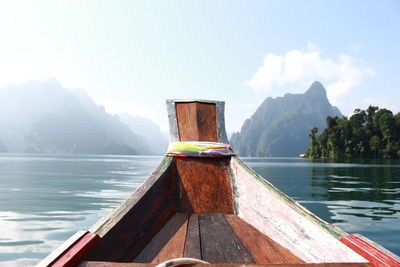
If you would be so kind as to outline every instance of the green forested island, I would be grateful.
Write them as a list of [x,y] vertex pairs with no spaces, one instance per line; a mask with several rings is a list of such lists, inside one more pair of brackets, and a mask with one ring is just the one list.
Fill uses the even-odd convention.
[[356,109],[350,118],[344,117],[327,117],[325,130],[317,137],[318,128],[312,128],[309,134],[310,140],[310,145],[306,153],[305,157],[314,158],[379,158],[391,159],[400,158],[400,113],[393,115],[392,111],[374,106],[370,106],[365,110]]

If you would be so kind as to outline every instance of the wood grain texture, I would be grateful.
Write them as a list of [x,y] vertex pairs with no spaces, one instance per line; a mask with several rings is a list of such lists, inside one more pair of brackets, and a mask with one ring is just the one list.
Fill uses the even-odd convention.
[[179,258],[183,256],[183,253],[187,230],[188,214],[178,213],[173,216],[148,244],[140,253],[135,259],[134,262],[143,263],[160,263],[167,260],[175,258]]
[[201,242],[202,259],[210,263],[238,264],[255,263],[254,260],[228,224],[222,214],[216,214],[211,213],[207,214],[199,214],[199,219]]
[[382,267],[385,266],[389,267],[390,266],[395,266],[400,267],[400,262],[391,257],[360,238],[354,235],[348,235],[348,236],[340,238],[340,241],[345,244],[352,249],[368,260],[376,266]]
[[192,258],[201,259],[201,254],[200,235],[199,228],[198,215],[196,214],[191,214],[189,220],[188,227],[185,244],[184,252],[183,256]]
[[88,232],[83,236],[74,244],[62,253],[55,261],[50,264],[49,265],[49,266],[56,267],[64,267],[75,266],[76,264],[85,254],[100,238],[98,235]]
[[[185,266],[206,267],[262,267],[260,266],[267,267],[294,267],[298,266],[303,267],[347,267],[345,266],[352,267],[373,267],[373,265],[369,263],[322,263],[316,264],[304,263],[302,264],[205,264],[187,265]],[[83,262],[77,267],[155,267],[156,264],[130,263],[105,262]]]
[[[303,267],[347,267],[345,266],[352,267],[373,267],[373,265],[369,263],[322,263],[316,264],[304,263],[302,264],[204,264],[188,265],[186,266],[205,267],[262,267],[260,266],[267,267],[294,267],[298,266]],[[155,264],[128,263],[104,262],[82,262],[78,267],[154,267],[157,265]]]
[[186,213],[234,213],[231,185],[229,175],[229,158],[208,159],[206,158],[199,159],[195,158],[176,158],[176,162],[177,172],[180,179],[180,196],[179,211]]
[[109,214],[98,221],[89,229],[90,232],[95,233],[102,237],[108,233],[127,213],[140,202],[147,193],[148,189],[152,187],[159,179],[163,179],[164,176],[174,174],[175,166],[173,157],[165,156],[157,167],[145,181],[144,183],[137,188],[134,192]]
[[209,103],[194,102],[180,103],[175,103],[179,135],[181,141],[208,141],[217,142],[218,140],[217,126],[216,115],[216,105]]
[[88,231],[84,231],[82,230],[77,232],[65,241],[59,246],[54,250],[46,257],[35,266],[38,267],[47,267],[57,259],[66,251],[76,243],[83,237],[88,233]]
[[[126,201],[107,221],[104,225],[97,228],[103,235],[102,239],[93,247],[85,257],[85,260],[108,261],[132,261],[159,231],[172,216],[176,213],[178,200],[178,189],[173,166],[168,166],[169,168],[159,176],[157,175],[149,177],[139,190]],[[106,231],[102,230],[106,227]]]
[[[400,256],[395,254],[379,244],[371,240],[360,234],[356,233],[357,234],[351,234],[369,244],[379,250],[383,253],[394,259],[395,261],[400,262]],[[348,236],[348,235],[349,234],[345,235]]]
[[292,205],[294,201],[290,202],[286,201],[287,196],[283,197],[285,195],[248,167],[243,167],[245,164],[235,157],[231,157],[231,163],[235,192],[235,202],[237,209],[237,214],[244,220],[269,237],[289,250],[304,261],[310,263],[337,262],[368,262],[367,260],[347,247],[323,228],[299,211]]
[[257,264],[278,263],[304,263],[304,261],[299,258],[292,253],[287,249],[283,247],[264,234],[259,231],[236,215],[225,215],[226,220],[232,228],[240,240],[250,253]]

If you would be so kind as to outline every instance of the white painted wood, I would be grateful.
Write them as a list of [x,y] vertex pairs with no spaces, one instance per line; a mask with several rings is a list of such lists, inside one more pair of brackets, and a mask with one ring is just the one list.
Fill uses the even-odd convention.
[[166,102],[168,115],[169,125],[169,143],[179,142],[180,141],[178,129],[177,117],[176,113],[175,100],[168,99]]
[[184,103],[191,102],[200,102],[214,104],[218,102],[224,102],[222,101],[209,100],[199,99],[169,99],[166,101],[171,101],[180,103],[180,102]]
[[216,112],[217,128],[218,138],[218,142],[226,144],[230,144],[229,143],[226,132],[225,125],[225,120],[224,116],[225,110],[225,102],[219,101],[215,101],[216,105]]
[[89,231],[85,231],[81,230],[83,231],[79,231],[72,236],[62,244],[38,264],[37,263],[36,267],[44,267],[48,266],[61,255],[69,248],[88,232]]
[[356,253],[330,234],[320,226],[313,222],[293,208],[279,195],[284,193],[282,193],[270,184],[259,180],[256,173],[245,169],[241,166],[242,162],[236,157],[232,157],[231,166],[233,173],[233,179],[235,191],[235,202],[239,217],[240,217],[277,242],[308,263],[350,262],[369,262]]
[[225,109],[225,102],[221,101],[204,100],[196,99],[168,99],[166,101],[168,114],[169,124],[169,141],[170,143],[182,141],[179,137],[178,123],[177,122],[176,108],[175,104],[180,103],[197,102],[201,103],[216,104],[216,114],[217,134],[218,142],[228,144],[228,140],[225,127],[224,111]]
[[377,249],[391,257],[397,261],[400,262],[400,257],[389,250],[383,247],[377,243],[371,240],[360,234],[353,234],[362,240],[368,243]]

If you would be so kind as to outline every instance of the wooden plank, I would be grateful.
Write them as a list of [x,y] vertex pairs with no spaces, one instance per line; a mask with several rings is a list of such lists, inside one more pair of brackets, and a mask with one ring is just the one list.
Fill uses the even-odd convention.
[[134,262],[143,263],[159,263],[170,259],[182,257],[183,253],[186,236],[187,229],[188,215],[181,213],[177,213],[167,222],[165,226],[161,229],[144,249],[140,253],[135,259]]
[[49,266],[54,267],[64,267],[75,266],[82,257],[100,238],[98,235],[89,232],[85,232],[87,233],[83,236],[70,247],[61,254],[56,260],[52,262]]
[[37,263],[36,267],[46,267],[48,266],[63,254],[69,248],[85,235],[89,232],[88,231],[84,231],[82,230],[77,232],[58,247],[54,250],[45,258],[38,264]]
[[287,249],[280,245],[276,242],[246,222],[236,215],[225,215],[226,220],[232,228],[240,240],[247,249],[252,256],[256,263],[260,264],[275,263],[304,263],[304,261],[299,258],[292,253]]
[[229,177],[229,158],[210,159],[206,158],[199,159],[195,158],[176,158],[176,163],[178,175],[180,179],[180,194],[179,211],[186,213],[234,213],[231,184]]
[[288,249],[294,254],[306,262],[311,263],[336,262],[368,262],[367,260],[347,247],[336,238],[329,233],[323,225],[319,225],[313,220],[298,209],[295,201],[288,201],[289,198],[252,170],[237,157],[231,157],[231,169],[233,176],[233,184],[237,213],[240,217],[260,231],[275,241]]
[[225,106],[225,102],[221,101],[214,101],[194,99],[187,99],[183,100],[179,99],[179,100],[168,99],[166,100],[169,122],[169,138],[170,142],[179,142],[180,140],[178,128],[177,117],[177,113],[175,103],[201,102],[202,103],[214,104],[216,107],[216,124],[218,136],[218,142],[228,144],[228,140],[225,128],[225,121],[224,116]]
[[[176,198],[170,198],[164,202],[151,219],[147,221],[147,222],[141,230],[142,231],[138,231],[133,227],[131,226],[132,230],[130,232],[128,237],[132,237],[133,240],[130,246],[123,252],[121,261],[132,261],[140,252],[169,220],[176,213],[177,207]],[[136,216],[141,216],[137,212]]]
[[199,214],[199,219],[201,243],[201,247],[202,259],[210,263],[216,263],[235,264],[256,263],[247,250],[240,241],[227,222],[222,214]]
[[400,262],[400,256],[395,254],[389,250],[377,243],[371,240],[360,234],[356,234],[352,234],[367,243],[384,253],[395,260],[395,261]]
[[[305,267],[373,267],[373,265],[369,263],[305,263],[301,264],[295,263],[297,264],[197,264],[193,266],[198,267],[262,267],[260,266],[267,267],[298,267],[296,266]],[[130,263],[105,262],[83,262],[77,266],[80,267],[155,267],[156,264]]]
[[155,267],[156,265],[157,264],[145,263],[131,263],[113,262],[93,261],[83,261],[85,262],[81,262],[77,267]]
[[289,206],[297,212],[320,227],[324,228],[328,233],[337,239],[343,236],[347,236],[349,234],[336,226],[328,223],[323,220],[314,214],[306,208],[282,192],[269,182],[267,177],[263,177],[250,168],[249,166],[236,156],[231,158],[231,166],[235,174],[235,178],[238,173],[235,172],[237,171],[236,167],[240,168],[239,174],[243,172],[247,172],[247,175],[251,176],[256,180],[262,181],[264,188],[270,190],[275,194]]
[[151,188],[162,179],[167,176],[172,178],[173,174],[172,170],[175,168],[173,157],[165,156],[157,167],[145,181],[136,190],[115,209],[111,213],[97,221],[89,230],[90,232],[95,233],[102,237],[108,233],[112,228],[125,217],[129,211],[133,208],[145,197],[149,190]]
[[189,217],[188,227],[185,244],[184,252],[183,256],[192,258],[201,259],[201,255],[200,236],[199,228],[198,215],[196,214],[191,214],[190,219]]
[[400,266],[400,262],[391,257],[360,238],[354,235],[348,235],[348,236],[340,238],[340,241],[345,244],[359,254],[367,259],[376,266]]
[[209,141],[216,142],[218,141],[217,134],[216,109],[216,105],[212,103],[190,102],[184,103],[180,103],[175,103],[179,135],[181,141]]
[[143,185],[110,216],[108,217],[107,221],[97,226],[97,231],[102,233],[103,237],[88,253],[85,257],[85,260],[104,261],[132,261],[173,215],[176,213],[178,201],[178,193],[177,180],[174,171],[173,164],[168,164],[166,169],[159,170],[149,177]]

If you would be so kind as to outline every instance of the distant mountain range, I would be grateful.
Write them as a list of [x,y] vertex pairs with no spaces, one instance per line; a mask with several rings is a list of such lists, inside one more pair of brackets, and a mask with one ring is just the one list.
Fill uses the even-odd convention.
[[[125,114],[121,115],[125,121],[130,120],[129,126],[117,115],[107,114],[102,106],[97,106],[87,93],[83,89],[68,90],[62,87],[56,79],[43,82],[33,81],[20,85],[11,85],[6,88],[0,89],[0,152],[21,153],[25,152],[40,153],[73,153],[96,154],[161,154],[167,143],[159,128],[150,120]],[[145,128],[140,126],[145,124],[149,126]]]
[[[126,114],[112,115],[107,113],[103,107],[96,105],[85,90],[79,89],[72,90],[63,88],[55,79],[43,82],[33,81],[20,85],[11,85],[0,90],[0,152],[21,153],[27,152],[38,153],[72,153],[95,154],[162,154],[167,149],[167,139],[161,132],[158,126],[150,120]],[[297,156],[306,151],[309,144],[308,134],[313,127],[319,127],[320,133],[324,129],[327,116],[342,116],[339,110],[331,105],[327,98],[325,88],[318,82],[314,82],[304,94],[287,94],[283,97],[273,98],[267,98],[250,118],[245,121],[240,132],[232,134],[230,142],[240,156]]]
[[0,153],[8,152],[8,151],[4,144],[0,142]]
[[132,116],[126,113],[121,113],[123,114],[119,114],[119,117],[122,122],[129,126],[132,131],[141,136],[145,137],[151,149],[152,153],[160,154],[160,155],[166,152],[168,145],[167,137],[161,132],[159,126],[150,120],[142,117],[136,116]]
[[325,127],[327,116],[342,116],[341,112],[335,107],[330,104],[327,98],[326,91],[322,84],[318,82],[314,82],[304,94],[287,94],[282,97],[274,98],[268,97],[250,118],[245,121],[240,131],[231,136],[230,143],[237,153],[241,156],[297,156],[300,154],[305,153],[309,145],[309,132],[313,127],[317,127],[322,131]]

